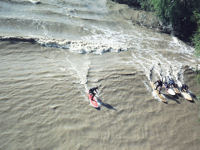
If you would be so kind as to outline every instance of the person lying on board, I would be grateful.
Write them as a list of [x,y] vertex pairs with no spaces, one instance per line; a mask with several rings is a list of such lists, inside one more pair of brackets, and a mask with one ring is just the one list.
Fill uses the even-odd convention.
[[89,90],[89,94],[92,94],[92,97],[91,99],[92,101],[97,92],[98,87],[94,87],[90,89]]
[[163,83],[160,79],[155,82],[153,83],[156,84],[157,82],[157,85],[155,89],[156,90],[159,88],[158,92],[159,90],[159,94],[160,94],[162,87]]

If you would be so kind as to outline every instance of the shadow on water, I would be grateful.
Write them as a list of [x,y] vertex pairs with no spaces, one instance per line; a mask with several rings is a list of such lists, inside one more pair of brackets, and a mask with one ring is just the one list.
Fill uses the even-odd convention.
[[[107,108],[107,109],[111,109],[116,111],[118,109],[115,108],[111,105],[107,103],[102,102],[102,100],[98,98],[98,100],[101,104],[103,106]],[[100,106],[99,109],[100,111]]]
[[[190,103],[195,103],[195,101],[194,100],[191,100],[189,101]],[[188,101],[188,100],[187,100]]]
[[0,41],[9,41],[11,44],[15,44],[19,42],[28,42],[32,44],[35,44],[36,43],[36,39],[32,38],[22,38],[18,37],[20,38],[15,37],[17,38],[13,37],[3,37],[5,38],[0,37]]
[[99,108],[95,108],[95,109],[100,111],[101,109],[101,107],[97,107]]
[[116,109],[112,106],[110,104],[104,103],[102,101],[102,106],[107,107],[105,108],[116,110],[114,111],[118,110]]
[[189,92],[189,93],[193,99],[198,100],[196,96],[196,95],[191,92]]
[[180,98],[176,95],[173,96],[168,94],[163,94],[166,98],[174,101],[178,104],[180,104],[180,101],[176,100]]

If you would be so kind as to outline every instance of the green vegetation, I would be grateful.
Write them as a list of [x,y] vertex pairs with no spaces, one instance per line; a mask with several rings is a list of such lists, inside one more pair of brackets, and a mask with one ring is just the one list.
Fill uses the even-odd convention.
[[152,0],[138,0],[139,4],[140,2],[140,7],[145,10],[148,11],[154,10],[153,9]]
[[152,5],[153,5],[154,10],[161,20],[165,25],[171,24],[175,34],[177,36],[182,40],[188,42],[192,43],[195,47],[196,53],[198,55],[200,55],[200,1],[198,0],[150,0]]
[[165,25],[171,25],[173,29],[173,33],[177,36],[182,40],[188,42],[189,42],[195,46],[197,56],[198,55],[200,55],[200,0],[112,0],[114,1],[127,4],[130,6],[135,6],[135,7],[150,11],[154,11],[163,23]]
[[198,70],[197,73],[197,77],[196,78],[198,83],[200,84],[200,70]]
[[173,28],[175,35],[176,35],[181,39],[185,41],[190,41],[191,38],[194,32],[197,28],[197,23],[193,16],[195,14],[192,12],[199,10],[200,10],[199,0],[151,0],[153,6],[156,13],[164,24],[171,24]]
[[[200,13],[194,12],[194,16],[197,23],[197,29],[194,35],[192,40],[194,44],[196,52],[196,55],[199,56],[200,56]],[[198,80],[200,84],[200,71],[199,73],[199,80]]]
[[[196,69],[196,79],[198,84],[200,85],[200,70]],[[197,95],[197,99],[200,100],[200,95]]]

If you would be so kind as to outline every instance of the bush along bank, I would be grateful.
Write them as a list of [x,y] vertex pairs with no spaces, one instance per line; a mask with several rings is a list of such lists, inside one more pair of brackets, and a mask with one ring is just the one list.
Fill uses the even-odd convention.
[[147,11],[151,11],[155,13],[159,18],[162,22],[163,25],[167,26],[171,26],[173,30],[172,33],[180,39],[193,45],[194,45],[196,52],[197,55],[200,56],[200,0],[111,0],[120,3],[130,5],[128,6],[139,8]]
[[[197,29],[192,39],[193,42],[195,47],[196,53],[196,55],[200,57],[200,13],[194,12],[194,16],[197,23]],[[199,84],[200,82],[200,70],[199,72]]]

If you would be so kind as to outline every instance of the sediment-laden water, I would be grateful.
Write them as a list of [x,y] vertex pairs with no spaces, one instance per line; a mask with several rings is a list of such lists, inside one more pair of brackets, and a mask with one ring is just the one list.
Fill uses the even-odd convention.
[[[67,149],[79,150],[84,149],[97,149],[149,150],[153,149],[172,150],[198,150],[200,146],[199,104],[196,98],[192,104],[181,97],[173,97],[167,96],[168,104],[163,103],[153,94],[149,81],[150,71],[153,67],[153,81],[166,75],[189,85],[190,91],[197,96],[200,92],[200,88],[195,79],[194,69],[200,67],[200,60],[194,56],[194,49],[171,35],[163,34],[141,27],[132,25],[131,20],[126,19],[124,12],[133,12],[128,6],[116,4],[105,0],[36,0],[1,0],[0,5],[0,119],[0,149],[7,150],[39,149],[43,150],[56,149],[62,150]],[[97,110],[91,107],[87,95],[87,90],[94,86],[99,86],[99,96],[103,103],[101,109]]]

